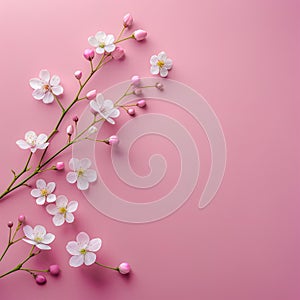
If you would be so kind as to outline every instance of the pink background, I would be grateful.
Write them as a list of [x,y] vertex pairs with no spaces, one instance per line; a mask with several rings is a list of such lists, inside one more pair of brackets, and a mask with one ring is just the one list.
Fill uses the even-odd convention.
[[[29,275],[19,272],[0,280],[1,299],[83,299],[141,299],[272,300],[295,300],[300,298],[300,256],[299,195],[300,145],[299,140],[300,2],[291,0],[277,0],[185,1],[181,4],[170,1],[112,1],[92,0],[78,1],[38,0],[0,2],[1,70],[1,158],[0,163],[1,175],[0,188],[4,188],[10,180],[10,169],[21,170],[27,153],[18,149],[14,142],[32,128],[38,132],[50,132],[59,112],[55,105],[46,106],[32,98],[28,80],[36,76],[41,67],[60,75],[65,89],[63,103],[70,101],[77,87],[72,74],[78,68],[88,72],[88,65],[82,58],[82,50],[88,46],[86,38],[101,29],[115,34],[119,31],[123,15],[130,11],[135,19],[134,29],[141,27],[150,33],[146,43],[137,44],[133,41],[124,43],[128,56],[123,62],[115,62],[94,78],[89,87],[100,91],[135,74],[149,76],[149,56],[164,49],[175,62],[169,77],[189,85],[205,97],[220,119],[226,137],[228,152],[227,168],[222,186],[211,204],[201,211],[197,206],[209,168],[209,148],[202,130],[185,115],[156,101],[148,107],[148,112],[169,112],[190,126],[193,136],[199,131],[198,143],[203,166],[200,182],[189,200],[176,212],[163,220],[147,224],[127,224],[109,219],[94,209],[78,190],[64,182],[65,173],[49,173],[42,176],[47,180],[55,180],[58,184],[56,192],[81,202],[74,225],[55,228],[45,210],[36,206],[26,187],[0,202],[0,238],[2,251],[7,234],[6,223],[22,213],[26,214],[28,225],[43,224],[57,236],[53,246],[54,251],[44,253],[27,265],[36,268],[42,268],[57,262],[63,270],[59,278],[48,277],[48,284],[39,288]],[[104,246],[98,254],[99,262],[115,265],[124,260],[130,262],[133,268],[132,276],[126,277],[95,266],[73,269],[68,266],[69,255],[64,249],[67,242],[74,239],[78,231],[87,231],[91,237],[101,236]],[[149,149],[149,142],[137,143],[131,159],[138,173],[147,172],[145,158],[153,152],[170,153],[165,150],[172,146],[165,140],[159,140]],[[1,273],[16,265],[30,248],[23,243],[12,249],[0,266]],[[103,173],[109,185],[114,186],[110,163],[106,162],[110,149],[102,145],[96,150],[103,153]],[[124,188],[118,192],[134,201],[141,201],[134,193]],[[174,161],[174,173],[178,172],[177,155],[167,157],[170,162]],[[69,152],[60,157],[66,162],[71,157]],[[167,181],[172,186],[172,170]],[[78,114],[83,110],[83,105],[76,110]],[[139,153],[146,149],[145,157]],[[63,124],[64,129],[70,119]]]

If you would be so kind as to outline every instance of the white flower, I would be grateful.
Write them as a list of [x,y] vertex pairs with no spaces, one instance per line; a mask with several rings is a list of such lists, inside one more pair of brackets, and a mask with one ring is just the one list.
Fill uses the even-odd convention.
[[32,94],[33,97],[38,100],[42,100],[46,104],[52,103],[54,100],[54,95],[58,96],[62,94],[63,92],[63,87],[59,85],[60,81],[60,80],[59,76],[55,75],[54,74],[50,80],[50,74],[48,70],[41,70],[39,74],[39,78],[34,78],[29,81],[30,85],[34,90]]
[[69,265],[73,267],[78,267],[82,265],[83,263],[88,266],[93,264],[96,260],[96,254],[92,253],[97,251],[101,248],[102,242],[103,241],[99,238],[95,238],[91,240],[90,239],[87,233],[83,232],[80,232],[77,236],[75,241],[70,241],[66,246],[66,250],[67,250],[69,254],[74,255],[70,258],[69,263]]
[[46,206],[46,208],[47,212],[51,215],[53,215],[53,221],[54,225],[59,226],[63,225],[65,221],[68,223],[73,223],[74,219],[74,215],[72,213],[76,211],[78,206],[78,202],[76,201],[70,201],[68,204],[68,200],[66,196],[62,195],[61,195],[57,197],[56,202],[55,204],[50,204]]
[[56,184],[53,182],[49,182],[48,184],[42,179],[38,179],[36,182],[36,189],[32,189],[31,191],[31,195],[36,198],[36,202],[38,205],[42,205],[46,202],[50,203],[56,201],[56,195],[51,193],[55,190]]
[[34,152],[38,149],[45,149],[49,144],[50,143],[46,142],[48,138],[47,135],[43,134],[39,134],[38,137],[34,131],[27,131],[25,135],[25,140],[20,140],[16,141],[16,144],[22,149],[30,149],[32,153],[36,153]]
[[168,69],[169,71],[172,67],[173,63],[171,59],[167,57],[166,53],[163,51],[156,55],[151,56],[150,61],[151,66],[150,70],[151,74],[155,75],[160,74],[161,77],[166,77],[168,74]]
[[46,228],[40,225],[35,225],[34,230],[31,226],[27,225],[23,227],[23,231],[27,239],[23,238],[23,242],[24,241],[32,245],[34,245],[38,248],[44,250],[49,250],[52,248],[48,245],[53,242],[55,238],[55,235],[51,233],[46,233]]
[[106,33],[101,31],[99,32],[97,32],[95,36],[90,36],[88,39],[89,44],[94,47],[96,48],[96,52],[99,54],[103,54],[104,52],[105,51],[109,53],[113,52],[114,51],[116,47],[114,43],[115,39],[113,35],[111,34],[106,35]]
[[77,182],[77,186],[79,190],[87,190],[89,186],[89,183],[94,182],[95,182],[97,178],[97,174],[95,170],[89,169],[90,165],[91,167],[91,162],[88,158],[84,158],[80,160],[76,158],[71,158],[69,162],[69,166],[73,171],[74,172],[69,172],[66,177],[67,181],[72,184],[76,182]]
[[116,118],[120,115],[120,111],[116,108],[114,107],[114,103],[110,100],[105,100],[103,95],[100,93],[96,95],[96,100],[94,100],[90,101],[90,107],[92,111],[100,115],[110,123],[115,125],[115,121],[111,118]]

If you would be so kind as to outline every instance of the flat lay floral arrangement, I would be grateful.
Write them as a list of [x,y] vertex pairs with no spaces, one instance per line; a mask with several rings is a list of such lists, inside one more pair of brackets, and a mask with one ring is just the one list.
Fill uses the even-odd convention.
[[[58,120],[50,134],[39,133],[38,129],[26,131],[23,138],[16,137],[16,144],[20,149],[28,152],[28,156],[24,166],[20,171],[11,170],[13,178],[5,190],[0,193],[0,199],[5,199],[13,196],[13,191],[20,188],[26,197],[31,197],[37,203],[37,208],[45,208],[55,226],[65,226],[76,221],[76,212],[80,207],[77,201],[68,199],[67,195],[55,195],[56,185],[65,183],[46,182],[43,178],[43,172],[63,172],[67,169],[65,178],[67,182],[82,191],[92,188],[92,184],[97,180],[97,172],[91,168],[92,164],[90,158],[70,157],[68,164],[59,160],[59,155],[63,152],[69,150],[73,144],[83,141],[94,141],[107,144],[112,147],[118,147],[119,139],[116,134],[99,141],[96,137],[98,130],[96,125],[101,122],[108,122],[112,127],[123,110],[131,117],[135,115],[137,109],[143,109],[147,104],[143,97],[143,89],[153,88],[163,91],[163,85],[158,81],[154,86],[144,86],[141,78],[136,75],[132,76],[129,86],[118,99],[106,99],[103,94],[94,89],[83,94],[84,88],[94,75],[112,60],[119,60],[125,58],[125,50],[119,45],[126,40],[143,41],[147,36],[147,32],[140,29],[130,32],[133,21],[131,14],[125,14],[122,29],[116,39],[114,35],[100,31],[88,38],[89,48],[84,50],[83,56],[90,65],[90,73],[85,75],[81,70],[74,71],[74,76],[78,83],[78,88],[72,101],[68,104],[61,100],[64,89],[60,82],[60,77],[56,75],[51,75],[49,71],[44,69],[40,71],[38,77],[29,80],[33,98],[46,105],[56,104],[62,109]],[[8,221],[8,241],[1,243],[1,249],[0,264],[5,258],[6,253],[18,242],[30,245],[27,256],[25,254],[23,260],[15,262],[16,267],[1,274],[0,279],[18,271],[22,271],[31,275],[39,285],[47,283],[46,273],[56,276],[60,274],[60,268],[56,264],[46,267],[43,271],[27,267],[27,262],[44,251],[51,250],[51,244],[55,238],[55,234],[47,232],[46,228],[42,225],[27,224],[25,215],[19,215],[16,224],[12,221]],[[113,270],[123,274],[128,274],[131,270],[129,263],[124,262],[115,267],[108,266],[97,261],[96,252],[102,247],[102,240],[98,237],[91,237],[85,232],[79,232],[73,241],[66,241],[65,249],[70,255],[69,263],[70,267],[89,266],[95,264],[107,269]],[[78,131],[77,124],[79,120],[77,115],[72,116],[73,123],[62,129],[61,125],[66,116],[71,114],[72,109],[78,102],[86,101],[94,120],[84,130]],[[150,74],[166,77],[173,64],[172,60],[162,51],[157,55],[153,55],[150,59]],[[55,138],[58,134],[66,136],[66,144],[56,151],[51,152],[52,144],[55,144]],[[120,101],[130,95],[135,95],[140,99],[136,102],[121,106]],[[39,159],[37,163],[33,163],[33,158],[37,154]],[[130,33],[124,37],[125,32]]]

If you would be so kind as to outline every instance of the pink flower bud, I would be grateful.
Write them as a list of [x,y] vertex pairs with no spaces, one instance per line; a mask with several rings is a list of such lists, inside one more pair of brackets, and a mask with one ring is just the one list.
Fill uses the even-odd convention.
[[144,100],[140,100],[137,102],[137,106],[141,108],[145,107],[146,105],[146,101]]
[[157,82],[155,86],[156,88],[162,91],[163,89],[163,84],[159,82]]
[[86,98],[89,100],[93,100],[96,96],[97,94],[96,90],[92,90],[90,91],[86,94]]
[[135,109],[133,108],[129,108],[127,111],[127,112],[130,116],[134,116],[135,114]]
[[10,220],[7,224],[8,227],[11,228],[13,227],[13,222],[11,221]]
[[44,275],[38,274],[35,278],[37,284],[42,285],[46,283],[47,281],[46,277]]
[[74,75],[76,79],[80,80],[82,76],[82,71],[78,70],[76,71],[75,71]]
[[147,32],[143,30],[139,29],[140,30],[136,30],[133,34],[133,36],[137,41],[141,41],[144,40],[147,36]]
[[125,51],[122,47],[118,46],[117,46],[113,52],[111,54],[113,58],[113,59],[118,60],[124,57],[125,55]]
[[133,94],[137,96],[141,96],[142,94],[142,89],[140,88],[136,88],[135,90],[134,88]]
[[66,131],[69,136],[70,136],[74,133],[74,129],[73,125],[70,125],[68,126]]
[[140,86],[140,77],[138,75],[134,75],[131,79],[131,81],[133,85],[133,86],[137,87]]
[[49,267],[49,271],[51,275],[56,276],[60,273],[60,269],[58,265],[52,265]]
[[123,26],[126,27],[130,27],[132,25],[133,21],[133,16],[132,18],[131,13],[130,15],[129,13],[125,15],[123,19]]
[[117,145],[119,143],[119,139],[116,135],[112,135],[108,140],[108,143],[111,145]]
[[23,215],[19,215],[18,220],[21,224],[22,223],[25,221],[25,216]]
[[64,163],[65,162],[57,162],[55,168],[56,166],[56,170],[63,170],[65,166]]
[[131,267],[130,266],[127,262],[124,262],[120,264],[118,268],[119,273],[123,274],[123,275],[127,274],[131,271]]
[[75,115],[72,119],[75,123],[77,123],[79,119],[78,116]]
[[85,49],[83,55],[86,59],[90,61],[94,58],[95,52],[93,49]]

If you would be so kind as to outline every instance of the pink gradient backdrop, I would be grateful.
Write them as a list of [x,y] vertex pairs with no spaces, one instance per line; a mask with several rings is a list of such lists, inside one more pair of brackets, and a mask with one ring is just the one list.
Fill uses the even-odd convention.
[[[209,169],[209,149],[204,133],[189,117],[174,107],[166,107],[159,102],[153,102],[147,111],[158,112],[167,110],[182,122],[187,124],[193,135],[199,134],[197,142],[203,163],[199,185],[184,206],[167,218],[153,223],[136,225],[118,222],[104,216],[94,209],[76,189],[63,182],[65,173],[50,173],[42,177],[58,181],[57,194],[64,194],[81,202],[74,225],[55,228],[44,209],[37,207],[26,189],[15,193],[0,203],[0,230],[1,250],[7,235],[6,222],[24,212],[30,225],[41,223],[58,236],[52,247],[56,250],[45,253],[28,265],[39,268],[49,263],[59,263],[63,271],[59,278],[48,277],[47,286],[38,287],[30,276],[20,272],[0,280],[1,299],[90,299],[137,299],[276,300],[298,300],[300,296],[300,234],[299,173],[300,167],[299,108],[300,2],[295,0],[242,0],[184,1],[180,3],[154,0],[150,2],[133,0],[119,1],[86,0],[82,1],[35,0],[19,1],[0,1],[1,71],[0,89],[1,93],[1,188],[6,187],[11,175],[8,170],[22,168],[26,153],[16,148],[15,141],[23,136],[25,131],[32,129],[49,133],[59,111],[55,105],[46,106],[32,99],[28,80],[36,75],[42,67],[61,76],[65,88],[64,103],[69,101],[77,87],[72,75],[75,69],[89,70],[82,57],[82,50],[88,46],[87,37],[100,29],[118,33],[124,13],[131,11],[136,21],[134,28],[141,27],[149,31],[149,39],[143,44],[126,43],[127,58],[122,62],[114,63],[95,78],[89,86],[102,90],[137,73],[144,77],[149,75],[148,58],[156,52],[164,49],[175,62],[170,78],[186,83],[203,95],[218,115],[226,137],[228,152],[227,168],[222,186],[211,204],[202,211],[197,206]],[[103,247],[98,255],[99,261],[114,265],[124,260],[132,263],[133,273],[127,278],[95,266],[72,269],[67,264],[69,256],[64,249],[66,242],[73,239],[80,230],[88,232],[92,237],[99,236],[103,239]],[[130,159],[139,175],[147,171],[141,151],[147,149],[146,155],[159,150],[160,143],[167,149],[173,147],[165,140],[152,145],[147,139],[142,143],[138,141]],[[97,150],[103,157],[102,175],[114,187],[108,148],[101,145]],[[16,260],[28,246],[23,244],[14,248],[0,266],[1,273],[16,265]],[[125,188],[119,194],[140,202],[137,195]],[[172,174],[178,172],[178,163],[174,163],[169,175],[169,183],[175,180]],[[176,154],[166,157],[172,162],[178,158]],[[69,159],[69,152],[61,158]],[[84,106],[78,108],[78,114]]]

